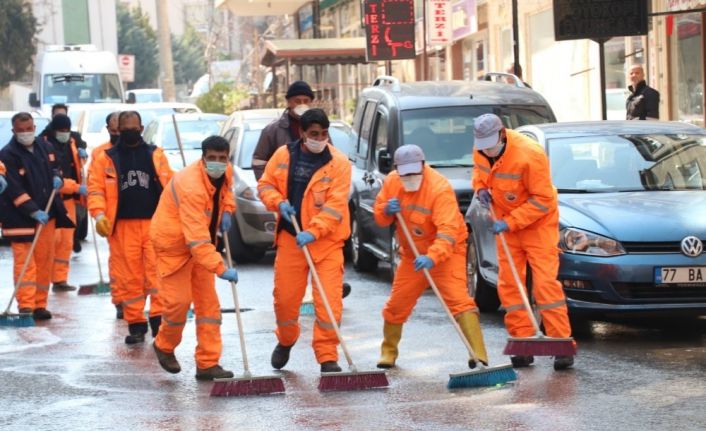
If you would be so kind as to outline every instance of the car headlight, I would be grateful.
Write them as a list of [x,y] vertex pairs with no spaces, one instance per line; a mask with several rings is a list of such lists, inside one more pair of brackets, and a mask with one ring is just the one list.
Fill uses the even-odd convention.
[[259,201],[258,195],[256,189],[252,187],[244,187],[238,194],[238,196],[244,199],[254,201]]
[[619,242],[613,239],[585,231],[574,228],[565,228],[560,231],[560,247],[562,252],[595,256],[614,256],[626,254],[625,250]]

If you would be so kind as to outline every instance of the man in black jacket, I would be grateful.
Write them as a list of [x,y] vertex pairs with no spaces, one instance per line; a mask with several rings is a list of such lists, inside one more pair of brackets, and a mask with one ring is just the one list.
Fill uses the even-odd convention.
[[644,72],[642,65],[637,64],[632,66],[629,71],[629,77],[632,84],[628,88],[631,94],[628,97],[626,103],[626,120],[659,120],[659,109],[660,93],[656,90],[646,84]]

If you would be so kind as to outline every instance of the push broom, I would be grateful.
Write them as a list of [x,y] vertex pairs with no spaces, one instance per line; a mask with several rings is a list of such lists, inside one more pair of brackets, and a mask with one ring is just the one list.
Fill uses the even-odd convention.
[[[86,217],[88,218],[87,222],[91,230],[92,239],[94,247],[99,277],[98,283],[80,285],[77,293],[78,295],[101,294],[110,293],[111,289],[109,284],[104,281],[100,256],[97,244],[97,238],[93,221],[91,216],[87,212]],[[84,185],[86,177],[83,168],[83,162],[81,162],[82,177],[84,178]]]
[[[31,313],[10,313],[11,306],[16,296],[32,257],[41,232],[44,225],[38,222],[35,234],[28,253],[18,278],[16,279],[13,293],[5,310],[0,316],[0,326],[11,327],[30,327],[35,325],[33,317]],[[57,190],[53,189],[48,200],[45,210],[46,213],[49,213],[57,192]]]
[[[428,282],[441,304],[444,310],[451,321],[454,328],[460,337],[470,356],[476,364],[478,368],[468,372],[458,373],[449,375],[448,389],[452,389],[473,387],[494,386],[516,380],[516,374],[511,364],[491,367],[483,365],[475,353],[473,349],[440,293],[428,269],[424,268],[423,271]],[[406,223],[400,213],[396,213],[397,223],[401,228],[410,247],[414,254],[415,258],[419,256],[419,252],[413,240]]]
[[[502,232],[498,234],[504,252],[507,258],[511,272],[522,299],[524,307],[535,331],[535,337],[509,337],[508,341],[503,353],[506,355],[521,356],[576,356],[576,349],[573,337],[563,338],[547,337],[541,330],[538,322],[534,314],[528,298],[527,292],[515,265],[506,240]],[[492,205],[489,208],[493,223],[497,220]]]
[[315,310],[313,302],[311,279],[310,279],[306,289],[305,295],[299,310],[300,315],[311,316],[315,314]]
[[[243,362],[244,372],[242,376],[238,377],[222,379],[215,379],[210,395],[223,397],[234,396],[244,396],[266,394],[281,393],[285,391],[284,383],[281,377],[273,375],[265,376],[253,376],[250,371],[246,350],[244,335],[238,298],[235,282],[230,282],[239,334],[241,351]],[[232,261],[228,235],[223,235],[226,251],[227,267],[232,269]]]
[[[312,258],[307,246],[305,244],[302,249],[310,269],[314,283],[320,295],[328,316],[330,320],[349,366],[349,372],[323,372],[320,379],[318,389],[322,391],[351,390],[371,389],[373,388],[388,387],[389,383],[386,375],[384,371],[358,371],[351,358],[328,300],[327,296],[317,272]],[[290,219],[297,233],[302,232],[295,216],[293,214]]]

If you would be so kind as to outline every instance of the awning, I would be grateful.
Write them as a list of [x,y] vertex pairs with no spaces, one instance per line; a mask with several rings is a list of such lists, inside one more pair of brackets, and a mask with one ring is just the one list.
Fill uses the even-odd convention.
[[293,15],[303,6],[310,2],[310,0],[215,0],[215,8],[227,7],[235,16],[270,16]]
[[288,63],[291,65],[313,65],[336,64],[357,64],[366,63],[366,44],[364,36],[359,38],[300,39],[282,40],[266,40],[265,45],[266,52],[261,61],[262,66],[277,66]]

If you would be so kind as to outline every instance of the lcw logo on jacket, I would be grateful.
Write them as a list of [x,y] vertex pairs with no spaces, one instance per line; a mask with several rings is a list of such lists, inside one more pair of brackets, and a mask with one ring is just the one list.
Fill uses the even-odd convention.
[[149,190],[150,177],[149,173],[138,170],[131,170],[125,175],[121,175],[120,190],[123,191],[127,190],[128,188],[137,186]]

